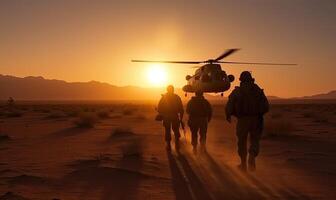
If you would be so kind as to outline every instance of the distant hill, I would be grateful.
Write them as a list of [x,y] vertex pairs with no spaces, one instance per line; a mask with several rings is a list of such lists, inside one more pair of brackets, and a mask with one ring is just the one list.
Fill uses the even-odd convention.
[[[12,97],[17,100],[156,100],[165,92],[165,88],[145,88],[133,86],[123,86],[125,87],[116,86],[106,83],[94,81],[86,82],[68,82],[61,80],[56,80],[44,79],[42,76],[36,77],[31,76],[22,78],[18,77],[0,74],[0,99],[4,100]],[[310,99],[336,99],[336,91],[328,92],[330,93],[303,97],[301,98]],[[206,95],[206,98],[213,101],[220,101],[227,98],[224,98],[219,95]],[[176,93],[183,97],[184,93],[181,89],[177,88]],[[281,99],[281,98],[274,96],[267,96],[271,100]],[[191,97],[191,94],[187,95]]]
[[[17,100],[155,100],[160,98],[161,94],[165,93],[165,88],[144,88],[132,86],[126,86],[122,87],[111,85],[111,84],[94,81],[86,82],[68,82],[60,80],[53,80],[45,79],[42,77],[33,77],[31,76],[22,78],[18,77],[0,74],[0,99],[4,100],[12,97]],[[207,98],[214,100],[220,100],[224,99],[219,96],[208,95]],[[184,92],[180,89],[177,88],[175,92],[181,96],[184,96]]]
[[310,96],[305,96],[300,98],[307,99],[336,99],[336,90],[334,90],[327,93],[319,94],[318,94]]

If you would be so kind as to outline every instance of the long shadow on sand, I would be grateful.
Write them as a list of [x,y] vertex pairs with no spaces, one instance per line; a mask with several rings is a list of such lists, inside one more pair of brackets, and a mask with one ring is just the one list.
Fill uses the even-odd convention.
[[203,200],[212,199],[201,181],[191,167],[184,155],[180,153],[174,154],[167,150],[167,155],[169,162],[171,173],[172,174],[173,188],[177,200],[185,200],[192,199],[192,200],[196,199]]
[[83,128],[73,127],[69,127],[71,128],[67,128],[60,130],[59,130],[50,134],[49,136],[48,134],[48,137],[55,138],[69,137],[78,135],[88,131],[90,129]]
[[[123,158],[117,163],[119,167],[107,167],[98,165],[81,166],[77,169],[70,173],[63,178],[64,182],[63,186],[69,186],[74,187],[80,190],[81,196],[80,198],[84,199],[93,191],[99,193],[100,199],[104,200],[113,199],[133,199],[136,195],[139,182],[144,179],[149,178],[147,175],[143,174],[138,171],[134,171],[126,169],[125,163],[129,163],[131,160]],[[134,164],[133,168],[138,168],[139,171],[143,163],[142,158],[133,158],[131,162]]]
[[[289,199],[296,199],[309,200],[310,198],[290,188],[284,188],[276,190],[267,185],[260,180],[253,174],[246,172],[241,174],[241,176],[227,165],[223,163],[220,165],[218,165],[211,155],[206,152],[202,155],[208,164],[211,170],[227,188],[221,192],[220,197],[224,199],[227,198],[233,198],[227,195],[233,192],[241,195],[239,198],[244,199]],[[236,179],[236,181],[232,181],[229,184],[228,181]],[[246,180],[250,182],[246,184]]]
[[[107,157],[96,159],[80,161],[72,165],[73,171],[66,175],[60,185],[62,189],[66,190],[70,187],[72,188],[80,194],[79,199],[87,199],[88,196],[93,196],[96,198],[104,200],[115,199],[117,200],[122,199],[137,199],[138,192],[140,183],[145,180],[157,182],[157,179],[163,179],[159,181],[166,181],[168,180],[158,177],[157,177],[143,173],[142,170],[144,167],[145,161],[141,155],[133,154],[125,154],[119,158],[121,159],[113,160]],[[133,148],[133,143],[131,142],[127,144],[126,148]]]
[[252,199],[250,200],[259,199],[267,199],[263,195],[249,185],[244,182],[241,177],[228,166],[224,164],[218,165],[217,163],[213,158],[208,152],[205,152],[200,155],[201,161],[200,161],[205,167],[206,165],[210,174],[215,177],[215,181],[219,187],[218,191],[216,192],[216,196],[220,199]]

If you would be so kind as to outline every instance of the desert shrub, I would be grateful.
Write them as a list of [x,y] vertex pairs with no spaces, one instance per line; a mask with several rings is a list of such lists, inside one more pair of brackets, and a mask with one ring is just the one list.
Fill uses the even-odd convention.
[[135,111],[135,109],[128,108],[123,110],[123,115],[133,115]]
[[270,115],[272,119],[276,119],[284,117],[283,116],[283,114],[281,113],[271,113]]
[[24,114],[20,111],[18,110],[10,110],[12,111],[7,111],[5,115],[8,117],[12,118],[16,117],[20,117]]
[[114,116],[110,116],[110,118],[114,119],[118,119],[124,117],[121,115],[112,115]]
[[289,106],[285,107],[282,109],[287,112],[292,112],[293,110],[293,108]]
[[126,144],[121,146],[121,153],[123,157],[123,158],[134,157],[141,157],[143,154],[143,145],[142,140],[136,138],[130,141]]
[[109,115],[109,111],[105,110],[102,110],[98,112],[97,115],[99,118],[109,118],[110,116]]
[[147,119],[146,115],[142,114],[140,114],[136,116],[136,119],[141,120],[146,120]]
[[325,123],[329,122],[329,117],[328,119],[327,115],[323,114],[319,113],[321,114],[316,114],[313,118],[314,120],[312,121],[320,123]]
[[134,136],[134,132],[129,128],[122,127],[118,127],[118,128],[113,129],[110,135],[111,138],[123,137],[127,136],[125,137],[130,136]]
[[34,112],[45,113],[49,113],[52,111],[50,109],[44,108],[34,108],[33,110]]
[[59,111],[53,111],[49,113],[46,117],[46,118],[51,119],[56,119],[66,117],[66,115],[63,111],[57,110]]
[[80,113],[78,117],[74,122],[77,127],[82,128],[90,128],[94,127],[94,126],[98,121],[96,114],[91,112],[82,112],[84,113]]
[[96,112],[96,108],[90,107],[84,107],[81,109],[85,112]]
[[291,136],[291,134],[294,130],[294,125],[291,121],[284,119],[279,119],[275,120],[271,119],[267,119],[265,120],[264,129],[264,137],[276,137],[287,136]]
[[314,115],[314,113],[312,112],[305,112],[301,115],[305,118],[312,118]]
[[66,116],[70,117],[74,117],[78,116],[80,112],[77,110],[66,110],[68,111],[64,111],[66,115]]
[[6,141],[10,139],[10,137],[9,136],[4,134],[0,134],[0,143],[2,141]]
[[329,122],[329,119],[326,113],[318,112],[304,112],[302,116],[306,118],[312,118],[313,120],[313,122],[324,123]]
[[29,111],[29,108],[28,107],[24,107],[24,106],[20,108],[22,111]]

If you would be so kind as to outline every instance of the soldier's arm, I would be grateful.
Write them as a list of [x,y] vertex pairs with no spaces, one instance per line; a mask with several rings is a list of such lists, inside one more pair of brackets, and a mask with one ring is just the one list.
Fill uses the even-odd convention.
[[158,104],[158,106],[157,111],[161,114],[162,113],[163,105],[164,97],[163,94]]
[[234,111],[234,105],[236,97],[234,96],[236,96],[235,92],[236,94],[235,90],[233,91],[232,91],[228,98],[228,100],[226,106],[226,117],[228,118],[232,117],[230,116],[233,115]]
[[261,90],[262,95],[261,93],[263,103],[264,105],[264,109],[265,109],[263,114],[267,113],[269,110],[269,102],[265,94],[264,95],[264,90]]
[[184,110],[181,98],[178,96],[177,95],[178,109],[179,107],[180,120],[184,119],[183,118],[184,112]]
[[211,105],[209,102],[209,101],[206,100],[207,109],[208,113],[208,122],[209,120],[209,123],[212,118],[212,113],[213,113]]
[[188,101],[186,108],[186,113],[189,114],[190,114],[191,106],[191,101],[192,100]]

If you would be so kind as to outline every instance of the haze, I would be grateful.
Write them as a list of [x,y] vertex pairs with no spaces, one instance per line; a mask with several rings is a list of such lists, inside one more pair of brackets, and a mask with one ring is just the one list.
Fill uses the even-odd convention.
[[[56,1],[46,0],[24,1],[14,0],[1,0],[0,5],[0,73],[18,76],[28,76],[32,75],[65,80],[70,82],[94,80],[119,85],[134,85],[144,87],[154,87],[153,80],[148,80],[148,64],[131,63],[130,59],[145,59],[202,60],[218,56],[225,48],[241,48],[242,50],[226,59],[230,61],[273,62],[298,63],[299,67],[245,66],[222,65],[223,69],[229,74],[233,74],[237,77],[242,70],[252,71],[258,82],[265,90],[267,94],[287,97],[308,95],[333,90],[336,84],[334,61],[336,38],[336,5],[335,1],[294,1],[290,0],[238,1],[101,1],[60,0]],[[165,84],[171,83],[181,88],[185,83],[185,76],[195,70],[183,65],[163,65],[167,73]],[[235,84],[239,84],[236,78]]]

